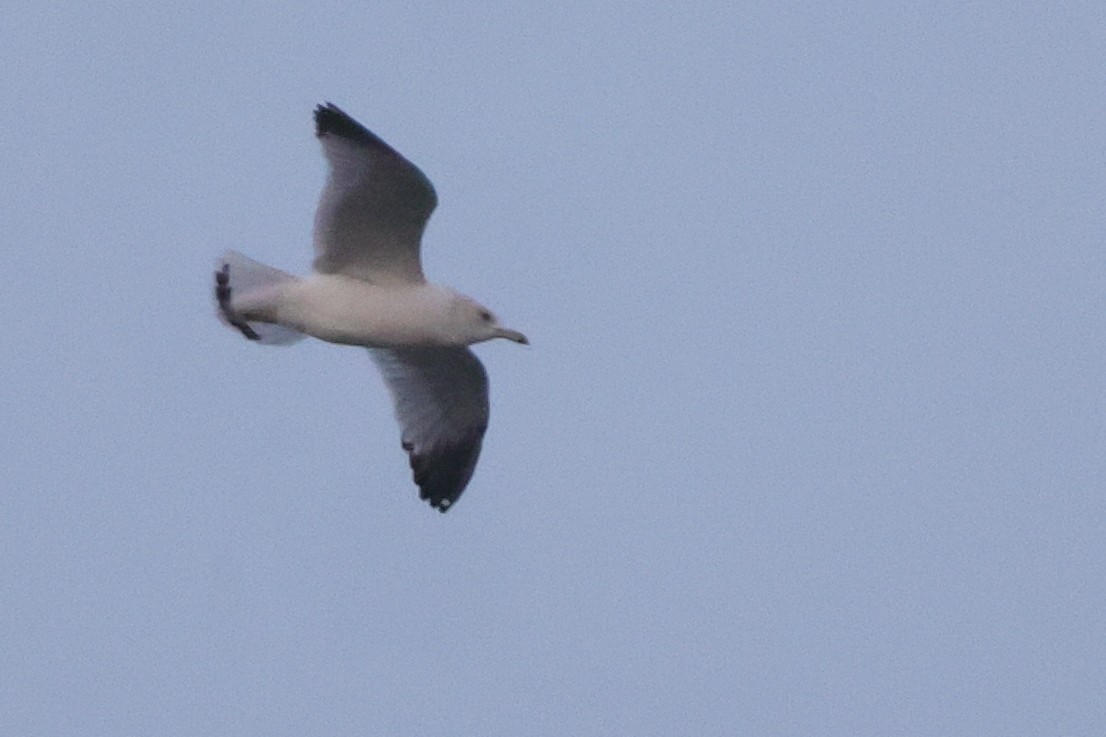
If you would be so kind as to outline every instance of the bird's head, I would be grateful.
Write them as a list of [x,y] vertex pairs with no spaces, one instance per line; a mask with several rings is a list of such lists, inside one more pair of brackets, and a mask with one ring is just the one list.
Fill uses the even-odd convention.
[[463,343],[470,344],[499,338],[503,338],[524,345],[528,345],[528,339],[520,332],[502,326],[495,315],[488,309],[470,298],[456,294],[452,304],[455,330]]

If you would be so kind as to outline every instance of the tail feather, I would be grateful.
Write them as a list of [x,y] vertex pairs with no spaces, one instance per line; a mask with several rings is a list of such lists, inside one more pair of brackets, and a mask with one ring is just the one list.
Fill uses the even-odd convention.
[[[233,250],[228,250],[216,263],[217,272],[227,268],[232,297],[246,295],[252,291],[266,288],[285,281],[295,280],[294,276],[249,258]],[[302,333],[277,324],[251,321],[247,323],[257,336],[257,342],[270,345],[285,345],[293,343],[305,337]],[[217,307],[217,315],[222,322],[230,327],[236,327],[231,324],[222,308]]]

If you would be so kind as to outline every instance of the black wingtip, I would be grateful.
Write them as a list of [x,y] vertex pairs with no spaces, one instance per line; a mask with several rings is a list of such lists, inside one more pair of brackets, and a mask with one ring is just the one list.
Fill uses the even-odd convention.
[[464,491],[473,473],[479,453],[479,444],[474,455],[464,444],[444,446],[438,449],[433,460],[404,445],[409,454],[409,462],[415,483],[419,488],[419,496],[440,512],[445,513],[453,507]]
[[328,135],[332,135],[365,145],[382,146],[391,150],[382,140],[342,110],[332,103],[327,102],[316,106],[314,113],[316,136],[320,138]]

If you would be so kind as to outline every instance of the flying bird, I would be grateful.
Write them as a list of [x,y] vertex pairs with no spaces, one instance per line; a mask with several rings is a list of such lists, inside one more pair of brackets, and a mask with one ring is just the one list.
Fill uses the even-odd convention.
[[392,396],[401,437],[421,498],[443,513],[452,507],[464,490],[475,469],[489,417],[488,382],[484,366],[467,346],[499,337],[527,345],[524,334],[502,326],[491,311],[466,295],[424,279],[419,248],[426,224],[438,201],[433,185],[417,167],[335,105],[326,102],[314,110],[315,130],[330,168],[315,216],[313,274],[300,278],[228,250],[218,261],[214,277],[218,317],[250,340],[265,344],[289,344],[309,335],[332,343],[367,347]]

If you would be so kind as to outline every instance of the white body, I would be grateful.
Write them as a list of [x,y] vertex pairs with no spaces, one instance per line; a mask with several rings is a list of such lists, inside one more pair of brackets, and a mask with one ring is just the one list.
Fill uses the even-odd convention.
[[467,334],[454,328],[458,295],[453,290],[426,282],[418,285],[377,286],[356,278],[333,274],[314,274],[303,278],[280,282],[233,298],[233,307],[245,320],[277,324],[328,342],[376,348],[390,348],[420,346],[462,346],[472,342]]

